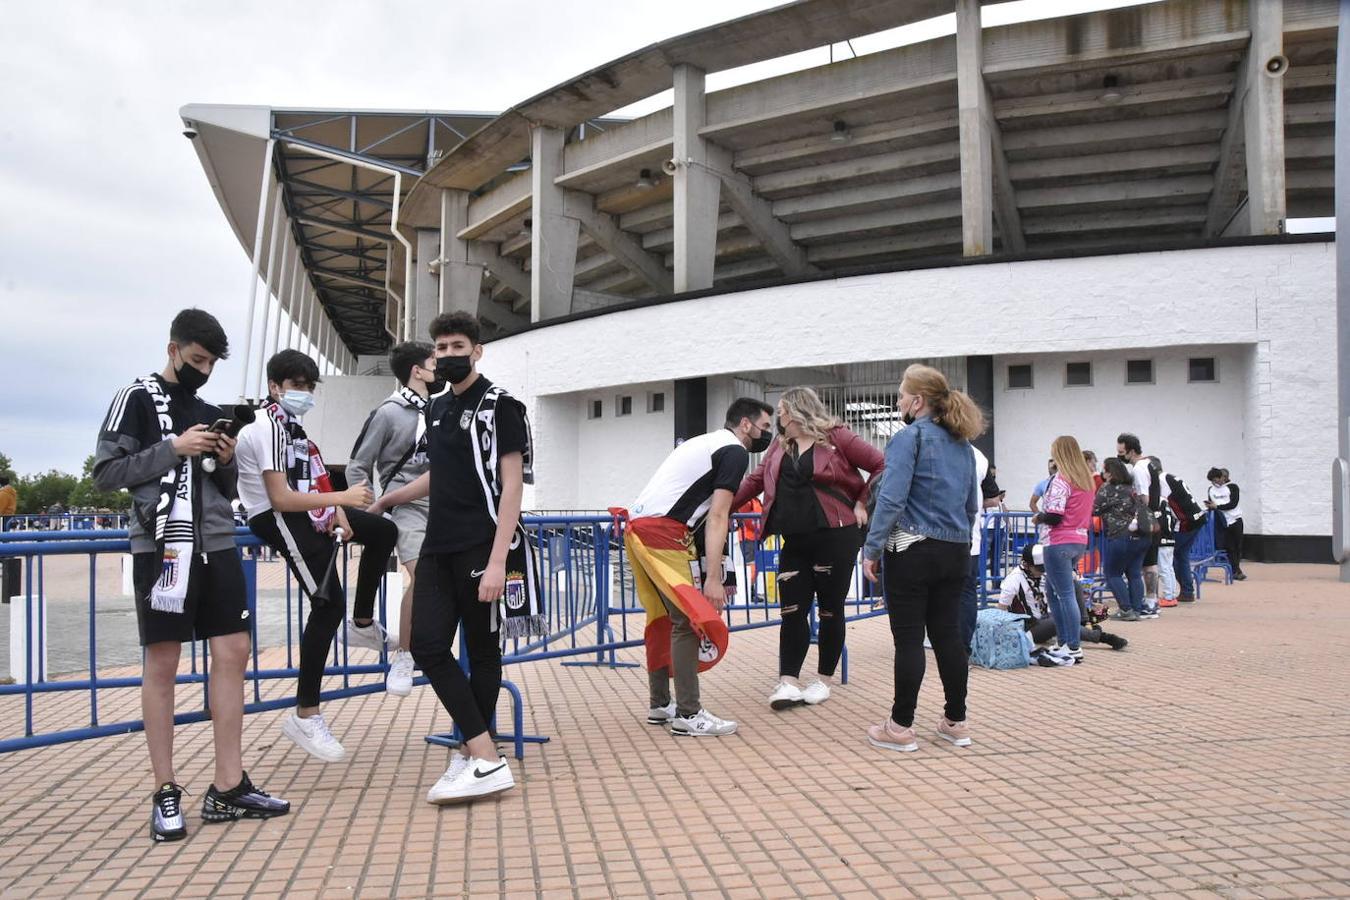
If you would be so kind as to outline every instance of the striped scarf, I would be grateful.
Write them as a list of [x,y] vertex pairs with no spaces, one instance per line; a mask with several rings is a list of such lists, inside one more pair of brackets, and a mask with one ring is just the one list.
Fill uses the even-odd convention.
[[[183,457],[178,465],[164,473],[160,480],[160,489],[153,528],[156,550],[162,560],[160,576],[151,590],[149,601],[152,610],[175,614],[184,614],[195,536],[194,528],[195,496],[191,457]],[[137,381],[152,401],[163,440],[170,440],[175,437],[170,406],[171,399],[153,374]]]
[[[493,608],[491,627],[494,632],[500,630],[501,639],[546,635],[548,627],[537,559],[524,528],[517,522],[506,560],[506,578],[504,594]],[[499,403],[519,403],[501,387],[493,386],[486,391],[473,411],[470,426],[474,446],[478,449],[477,470],[487,509],[494,523],[498,521],[501,487],[496,431],[496,409]],[[528,421],[525,417],[526,446],[523,452],[524,483],[533,484],[533,446]]]

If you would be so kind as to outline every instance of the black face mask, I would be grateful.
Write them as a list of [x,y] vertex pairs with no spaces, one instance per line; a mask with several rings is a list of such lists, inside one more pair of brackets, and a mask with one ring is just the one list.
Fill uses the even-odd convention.
[[471,375],[473,364],[469,356],[448,356],[438,358],[436,362],[436,374],[451,384],[461,383]]
[[444,379],[438,376],[432,382],[428,384],[428,392],[431,397],[439,394],[445,390],[447,383]]
[[209,374],[203,373],[195,367],[182,360],[180,365],[174,371],[179,384],[190,394],[194,394],[208,382]]
[[760,435],[752,440],[749,448],[749,452],[754,453],[762,453],[768,449],[772,441],[772,433],[766,428],[761,431]]

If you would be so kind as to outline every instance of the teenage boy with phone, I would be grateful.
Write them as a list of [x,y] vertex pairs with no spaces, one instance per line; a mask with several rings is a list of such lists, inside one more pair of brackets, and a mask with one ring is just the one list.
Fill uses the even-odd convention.
[[[221,418],[221,410],[198,397],[217,360],[228,356],[228,340],[217,319],[200,309],[181,310],[171,323],[165,368],[141,378],[116,393],[99,434],[93,473],[98,490],[129,489],[134,509],[129,526],[137,617],[144,654],[141,698],[145,733],[157,789],[152,798],[151,835],[154,842],[182,840],[187,834],[173,762],[174,691],[183,641],[208,640],[210,652],[209,700],[215,753],[214,779],[204,796],[202,818],[206,823],[283,815],[290,804],[255,787],[241,766],[244,673],[250,649],[250,619],[242,567],[235,545],[231,500],[236,492],[235,440],[210,430],[205,424]],[[202,462],[204,454],[214,454],[214,470],[208,473]]]

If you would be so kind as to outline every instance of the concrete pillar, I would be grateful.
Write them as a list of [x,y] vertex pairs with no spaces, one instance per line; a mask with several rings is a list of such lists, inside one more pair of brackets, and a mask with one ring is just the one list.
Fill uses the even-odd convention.
[[532,181],[531,320],[535,322],[570,314],[579,230],[579,221],[566,215],[566,191],[554,181],[562,174],[564,134],[560,129],[538,126],[532,130],[531,177]]
[[460,190],[441,190],[440,241],[441,253],[439,311],[462,310],[481,314],[483,267],[480,263],[471,261],[469,243],[456,237],[467,224],[469,192]]
[[439,229],[418,229],[414,243],[415,255],[413,270],[414,287],[408,299],[413,305],[413,320],[409,340],[427,340],[427,329],[431,321],[439,312],[439,298],[440,288],[438,271],[433,271],[432,263],[440,258],[441,236]]
[[1283,27],[1283,0],[1251,0],[1248,5],[1251,41],[1247,59],[1247,90],[1244,117],[1247,176],[1249,233],[1255,235],[1281,233],[1286,212],[1283,75],[1288,66],[1282,51]]
[[963,253],[966,257],[990,254],[993,249],[993,165],[991,147],[990,111],[982,73],[982,38],[979,0],[957,0],[957,60],[960,139]]
[[[1335,210],[1339,224],[1350,231],[1350,214],[1350,45],[1350,2],[1340,5],[1335,110],[1336,115],[1335,134]],[[1338,240],[1336,244],[1337,264],[1337,324],[1338,406],[1337,429],[1340,459],[1350,461],[1350,240]],[[1342,582],[1350,582],[1350,554],[1340,564],[1339,577]],[[1350,516],[1350,510],[1342,509],[1341,529],[1350,541],[1350,522],[1343,517]]]
[[706,119],[704,71],[689,65],[674,66],[673,149],[677,166],[674,178],[674,289],[676,293],[710,288],[713,284],[721,181],[710,165],[707,141],[698,134]]

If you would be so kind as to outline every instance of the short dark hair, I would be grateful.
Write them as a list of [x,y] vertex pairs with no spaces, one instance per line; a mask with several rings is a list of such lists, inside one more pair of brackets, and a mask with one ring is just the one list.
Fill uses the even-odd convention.
[[423,365],[434,353],[434,348],[431,344],[424,342],[409,341],[398,344],[392,350],[389,357],[389,361],[394,375],[400,383],[406,385],[410,379],[413,367]]
[[267,361],[266,372],[268,380],[279,385],[288,379],[295,381],[305,381],[316,385],[321,381],[319,367],[311,357],[295,349],[286,349],[275,354]]
[[188,308],[180,311],[173,320],[170,327],[170,339],[181,346],[195,343],[219,359],[226,359],[229,355],[228,339],[218,320],[208,312],[195,308]]
[[1211,467],[1208,471],[1206,476],[1207,480],[1213,480],[1213,479],[1226,476],[1225,470],[1218,467]]
[[468,338],[472,344],[477,345],[481,343],[481,325],[477,317],[465,311],[454,311],[436,316],[431,322],[429,328],[429,335],[433,341],[442,336],[461,335]]
[[727,410],[725,422],[726,427],[735,427],[742,418],[757,419],[761,413],[773,414],[773,407],[761,400],[747,397],[741,397],[733,401]]
[[1125,463],[1117,457],[1107,457],[1103,464],[1106,481],[1117,484],[1128,484],[1132,483],[1132,477]]
[[1117,443],[1124,446],[1127,452],[1142,453],[1142,448],[1140,440],[1137,436],[1131,433],[1122,433],[1118,435]]

